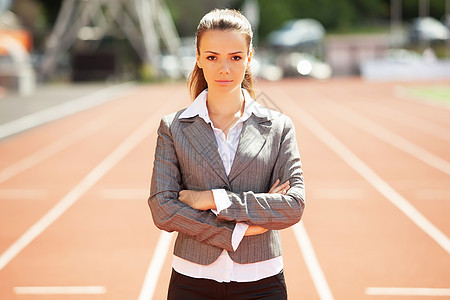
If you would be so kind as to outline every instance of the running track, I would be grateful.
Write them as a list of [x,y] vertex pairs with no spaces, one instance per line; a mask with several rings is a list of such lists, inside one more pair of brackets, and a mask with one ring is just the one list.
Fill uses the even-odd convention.
[[[289,115],[295,124],[304,167],[307,192],[307,204],[303,221],[295,227],[282,231],[285,271],[290,299],[450,299],[450,110],[408,99],[399,90],[399,86],[406,86],[412,83],[370,83],[357,79],[336,79],[330,81],[288,80],[275,83],[259,83],[260,101]],[[106,103],[0,140],[0,299],[120,299],[165,299],[170,270],[173,236],[159,231],[152,223],[147,202],[157,128],[161,116],[188,105],[190,101],[184,84],[130,87],[127,93]]]

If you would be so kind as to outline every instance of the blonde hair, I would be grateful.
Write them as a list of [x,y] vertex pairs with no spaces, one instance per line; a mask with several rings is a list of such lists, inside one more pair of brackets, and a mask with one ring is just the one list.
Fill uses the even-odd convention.
[[[195,42],[197,53],[200,53],[199,46],[203,33],[209,30],[236,30],[245,35],[248,47],[248,55],[252,49],[252,40],[253,34],[251,26],[248,20],[238,11],[230,9],[215,9],[208,13],[201,19],[196,31]],[[203,90],[207,88],[207,83],[202,70],[196,63],[188,79],[188,86],[192,99],[195,99]],[[248,91],[252,98],[255,98],[255,93],[253,85],[253,75],[248,67],[245,72],[243,81],[241,87]]]

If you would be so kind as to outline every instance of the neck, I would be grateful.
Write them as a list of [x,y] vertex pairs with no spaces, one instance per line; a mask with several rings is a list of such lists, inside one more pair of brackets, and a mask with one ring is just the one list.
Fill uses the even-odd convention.
[[241,115],[243,109],[244,97],[240,87],[228,93],[218,93],[213,90],[208,90],[208,97],[207,104],[208,110],[210,115],[214,115],[219,116]]

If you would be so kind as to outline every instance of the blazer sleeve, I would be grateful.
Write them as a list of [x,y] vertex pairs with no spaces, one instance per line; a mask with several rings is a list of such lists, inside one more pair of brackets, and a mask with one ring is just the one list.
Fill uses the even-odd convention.
[[271,177],[272,184],[279,178],[282,183],[289,179],[290,185],[290,190],[284,195],[281,194],[257,193],[250,191],[238,193],[227,191],[228,196],[232,203],[230,207],[221,211],[218,216],[218,220],[240,222],[244,222],[250,225],[258,225],[267,229],[272,229],[277,230],[287,228],[300,221],[304,210],[305,202],[305,193],[302,166],[296,140],[295,130],[292,121],[286,117],[282,133],[279,151]]
[[174,145],[174,140],[171,132],[169,119],[166,115],[161,121],[158,133],[153,170],[150,192],[150,196],[148,202],[150,208],[154,223],[158,228],[169,232],[176,231],[193,237],[197,240],[229,251],[233,251],[232,244],[232,233],[235,226],[235,222],[218,222],[215,214],[210,211],[202,211],[194,209],[178,200],[179,191],[182,189],[182,179],[177,156]]

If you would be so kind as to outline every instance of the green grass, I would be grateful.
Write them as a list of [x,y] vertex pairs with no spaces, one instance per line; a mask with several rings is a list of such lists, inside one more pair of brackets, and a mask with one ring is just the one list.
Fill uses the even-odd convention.
[[408,93],[413,96],[426,100],[430,100],[445,103],[450,104],[450,87],[444,86],[437,86],[433,87],[416,87],[410,88],[408,89]]

